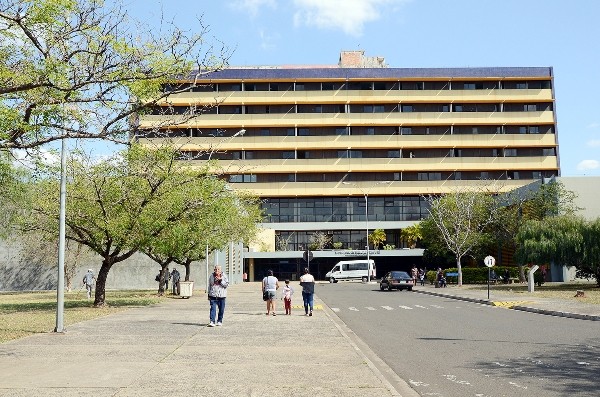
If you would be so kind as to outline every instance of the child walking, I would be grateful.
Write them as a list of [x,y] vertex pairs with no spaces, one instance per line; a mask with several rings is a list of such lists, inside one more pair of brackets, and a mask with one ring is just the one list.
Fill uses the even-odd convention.
[[284,300],[285,314],[287,315],[291,315],[291,296],[292,296],[294,292],[293,288],[289,285],[289,280],[285,280],[285,284],[282,290],[282,299]]

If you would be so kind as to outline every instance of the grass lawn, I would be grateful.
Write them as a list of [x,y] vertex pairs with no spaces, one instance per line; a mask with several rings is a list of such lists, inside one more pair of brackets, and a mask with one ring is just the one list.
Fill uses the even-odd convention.
[[[52,332],[56,326],[57,291],[42,291],[40,292],[22,292],[0,293],[0,343],[38,333]],[[93,308],[93,299],[87,300],[85,291],[73,292],[65,292],[64,299],[64,326],[110,314],[133,307],[150,305],[160,302],[162,298],[157,296],[155,291],[106,291],[106,307],[100,308]]]
[[[523,294],[524,297],[529,296],[569,300],[574,301],[591,304],[600,305],[600,290],[595,282],[567,282],[565,283],[545,283],[541,286],[535,286],[533,294],[528,292],[528,287],[526,283],[520,284],[500,284],[491,286],[494,292],[509,292],[515,294]],[[487,286],[474,286],[464,285],[468,288],[481,289],[487,289]],[[584,291],[585,297],[575,297],[576,291]]]

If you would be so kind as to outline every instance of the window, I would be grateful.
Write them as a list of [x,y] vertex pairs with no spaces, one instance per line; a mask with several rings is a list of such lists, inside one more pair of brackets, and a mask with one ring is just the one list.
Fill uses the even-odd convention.
[[532,174],[532,178],[535,179],[541,179],[542,177],[542,172],[540,171],[533,171]]
[[288,128],[286,131],[286,135],[289,136],[295,136],[295,129],[293,128]]
[[347,158],[348,156],[348,151],[346,150],[341,150],[337,152],[337,158]]
[[255,84],[251,84],[247,83],[244,85],[245,91],[254,91],[256,90],[256,86]]
[[367,127],[366,131],[366,135],[374,135],[375,133],[375,128],[373,127]]
[[504,149],[504,157],[516,157],[517,155],[517,149],[513,148],[511,149]]
[[254,157],[254,152],[250,151],[246,151],[244,155],[244,158],[247,159],[253,159]]
[[308,136],[309,134],[309,129],[307,128],[299,128],[298,131],[298,136]]
[[401,111],[404,112],[413,112],[413,106],[411,105],[402,105],[401,107]]
[[269,91],[278,91],[279,89],[279,87],[277,83],[270,83],[269,86]]
[[529,133],[532,134],[539,134],[539,127],[537,126],[530,126],[529,129]]
[[349,157],[352,158],[362,158],[362,151],[358,150],[350,150],[349,153]]
[[305,90],[305,86],[304,83],[295,83],[295,90],[298,91],[303,91]]
[[533,111],[537,111],[537,105],[535,104],[525,104],[524,107],[524,111],[528,112]]
[[373,111],[373,106],[371,105],[364,105],[363,108],[363,112],[366,113],[372,113]]
[[402,127],[400,131],[401,133],[401,135],[411,135],[412,133],[412,128],[410,127]]
[[543,156],[555,156],[555,149],[553,148],[543,148],[542,153]]
[[270,130],[268,129],[261,129],[260,131],[260,135],[263,136],[270,136]]
[[387,154],[387,158],[399,158],[400,156],[400,150],[388,150]]
[[489,179],[489,172],[485,171],[482,171],[480,174],[480,179]]
[[284,151],[282,154],[283,159],[293,159],[295,158],[295,154],[294,151]]
[[313,108],[313,112],[316,113],[322,113],[322,105],[315,105]]
[[462,180],[462,173],[463,172],[457,171],[455,172],[454,173],[454,179],[457,180]]
[[322,83],[322,89],[323,91],[334,90],[334,84],[332,83]]
[[528,87],[528,86],[527,82],[517,82],[516,85],[516,89],[527,89]]
[[385,109],[383,105],[375,105],[373,108],[374,113],[381,113],[385,112]]
[[337,127],[335,130],[335,134],[338,135],[348,135],[346,127]]

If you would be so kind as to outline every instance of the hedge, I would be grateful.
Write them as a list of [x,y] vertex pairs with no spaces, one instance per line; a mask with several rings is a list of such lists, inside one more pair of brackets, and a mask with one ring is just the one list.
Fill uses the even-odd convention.
[[[488,277],[488,268],[486,267],[476,268],[466,267],[462,268],[463,284],[483,284],[487,283]],[[518,268],[514,267],[494,267],[493,269],[500,280],[504,275],[507,268],[511,278],[518,278],[519,276]],[[427,272],[426,276],[428,281],[433,285],[435,281],[437,272],[432,270]],[[458,276],[452,276],[450,277],[446,276],[446,281],[449,283],[457,283]],[[458,273],[458,268],[448,268],[443,270],[445,275],[448,273]]]

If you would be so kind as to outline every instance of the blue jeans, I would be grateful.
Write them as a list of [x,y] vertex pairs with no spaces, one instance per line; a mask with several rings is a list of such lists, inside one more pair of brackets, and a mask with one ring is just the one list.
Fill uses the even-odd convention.
[[314,311],[313,310],[313,298],[314,294],[312,293],[310,293],[302,292],[303,301],[305,310],[305,314],[309,312],[309,306],[310,308],[310,312]]
[[[226,298],[220,298],[210,297],[210,322],[213,323],[218,322],[222,322],[225,308],[225,304]],[[218,308],[218,316],[216,316],[217,306]],[[215,317],[217,318],[215,322]]]

